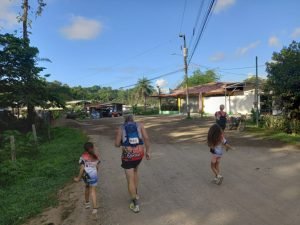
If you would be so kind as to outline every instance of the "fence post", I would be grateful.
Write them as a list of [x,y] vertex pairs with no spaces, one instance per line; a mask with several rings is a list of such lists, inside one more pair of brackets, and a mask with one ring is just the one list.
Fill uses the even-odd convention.
[[16,157],[15,144],[15,140],[14,136],[10,136],[10,140],[11,150],[11,157],[12,161],[16,161]]
[[32,124],[32,130],[35,143],[37,146],[37,136],[35,124]]

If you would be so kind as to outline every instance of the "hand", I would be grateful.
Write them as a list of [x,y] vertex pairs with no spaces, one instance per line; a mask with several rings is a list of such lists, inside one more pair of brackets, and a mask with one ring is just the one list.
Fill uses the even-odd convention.
[[231,146],[226,146],[226,151],[230,150],[234,150],[236,149]]
[[80,178],[78,177],[74,177],[74,179],[73,179],[75,182],[79,182],[80,180]]
[[147,153],[146,151],[146,159],[149,160],[151,159],[150,153]]

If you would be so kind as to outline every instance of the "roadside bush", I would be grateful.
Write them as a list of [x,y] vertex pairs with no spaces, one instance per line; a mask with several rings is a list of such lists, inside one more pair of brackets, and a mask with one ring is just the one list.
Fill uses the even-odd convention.
[[284,116],[277,116],[269,115],[265,115],[261,117],[261,122],[262,126],[266,128],[284,132],[289,133],[300,133],[300,121],[295,119],[292,119],[292,120]]
[[135,111],[133,112],[137,115],[155,115],[159,114],[159,112],[158,108],[154,108],[146,109],[146,112],[143,107],[136,107]]
[[[82,147],[87,138],[84,134],[77,130],[59,127],[52,130],[54,138],[49,142],[39,143],[39,154],[28,154],[22,157],[18,156],[16,161],[11,161],[9,157],[4,160],[1,156],[0,179],[0,197],[1,201],[0,210],[0,224],[11,225],[15,225],[22,224],[27,218],[40,212],[45,208],[55,204],[57,200],[56,195],[57,191],[65,185],[78,171],[78,158],[82,151]],[[22,135],[14,130],[14,135]],[[23,135],[28,140],[29,136]],[[21,145],[18,144],[21,150]],[[24,155],[20,153],[18,155]]]
[[14,136],[15,142],[15,151],[17,158],[20,157],[24,157],[30,155],[31,157],[35,156],[38,152],[38,150],[34,140],[33,133],[31,132],[24,134],[16,130],[8,130],[3,132],[2,139],[2,147],[0,151],[0,157],[1,161],[6,160],[11,158],[11,149],[10,136]]
[[8,186],[14,183],[15,183],[17,177],[24,175],[25,170],[23,165],[24,165],[22,161],[14,161],[6,160],[8,161],[1,162],[0,173],[0,187],[2,188],[6,186]]

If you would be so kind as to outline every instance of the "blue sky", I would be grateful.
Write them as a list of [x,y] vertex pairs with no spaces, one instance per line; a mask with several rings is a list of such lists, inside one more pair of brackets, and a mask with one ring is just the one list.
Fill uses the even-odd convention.
[[[190,51],[194,45],[201,23],[204,19],[204,13],[208,8],[210,0],[117,0],[44,0],[47,4],[41,17],[36,18],[32,15],[31,45],[39,48],[41,57],[49,58],[53,63],[40,62],[40,65],[46,67],[45,74],[50,73],[49,81],[57,80],[72,87],[80,85],[84,87],[89,87],[94,85],[109,86],[115,89],[135,84],[139,78],[145,77],[153,80],[154,87],[158,84],[164,88],[174,88],[184,77],[183,71],[156,79],[154,78],[183,68],[183,60],[181,48],[184,40],[178,36],[180,32],[186,34],[186,41]],[[273,51],[280,51],[283,46],[288,46],[292,40],[300,41],[300,0],[217,0],[215,6],[189,65],[189,76],[196,68],[204,71],[210,68],[215,70],[221,77],[221,81],[242,81],[255,72],[255,56],[258,56],[259,67],[258,72],[261,77],[266,76],[264,63],[270,61]],[[21,37],[21,24],[17,23],[15,18],[20,9],[20,0],[0,0],[0,21],[1,33],[17,31]],[[204,7],[197,25],[196,19],[202,2]],[[36,4],[37,0],[30,0],[31,4]],[[32,5],[33,11],[37,5]],[[192,35],[195,28],[194,38]]]

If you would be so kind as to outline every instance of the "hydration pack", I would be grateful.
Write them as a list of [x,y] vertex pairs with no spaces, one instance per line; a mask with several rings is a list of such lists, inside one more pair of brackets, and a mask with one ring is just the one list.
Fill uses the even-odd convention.
[[123,133],[122,142],[122,146],[131,146],[133,147],[138,145],[142,145],[143,143],[140,126],[137,123],[133,122],[126,122],[122,127],[122,135]]

